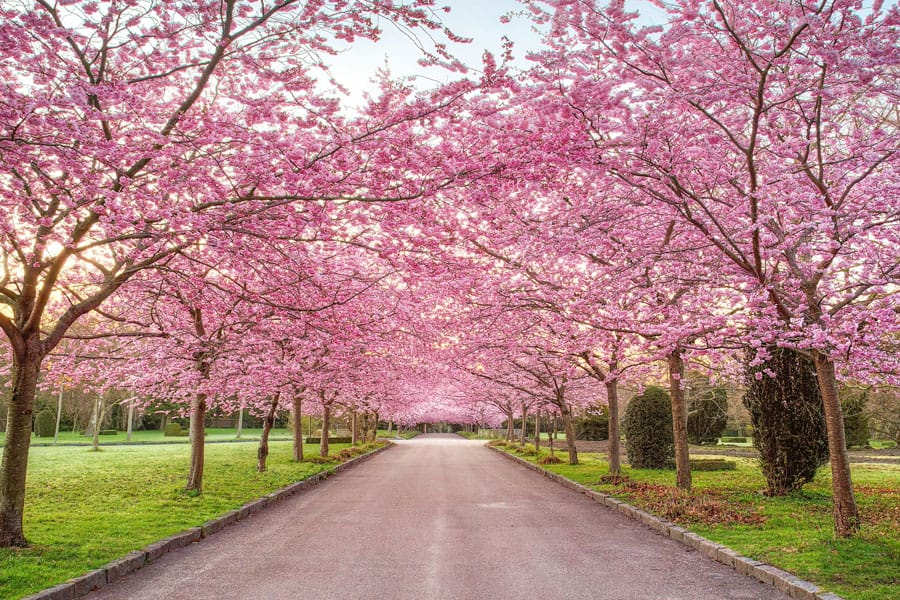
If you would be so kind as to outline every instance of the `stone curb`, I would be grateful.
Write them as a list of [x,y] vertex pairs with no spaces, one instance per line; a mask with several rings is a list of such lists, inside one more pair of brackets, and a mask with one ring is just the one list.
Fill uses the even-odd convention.
[[24,598],[22,600],[74,600],[111,583],[157,560],[166,553],[199,541],[214,534],[228,526],[246,518],[289,496],[306,491],[326,479],[359,464],[394,446],[393,442],[388,442],[385,446],[367,454],[359,456],[284,487],[261,498],[248,502],[238,509],[230,511],[197,527],[191,528],[150,544],[142,549],[134,551],[91,572]]
[[675,540],[696,550],[702,554],[745,575],[751,576],[766,584],[771,585],[794,598],[802,600],[844,600],[833,593],[822,592],[816,585],[766,563],[742,556],[737,552],[691,532],[684,528],[664,520],[602,492],[600,492],[544,469],[540,466],[492,446],[485,446],[504,457],[539,473],[543,476],[579,493],[584,494],[596,502],[618,513],[644,524],[660,534]]

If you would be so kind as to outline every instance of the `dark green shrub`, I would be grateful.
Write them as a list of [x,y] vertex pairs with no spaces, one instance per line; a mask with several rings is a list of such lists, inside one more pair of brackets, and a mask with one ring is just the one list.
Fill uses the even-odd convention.
[[36,436],[41,437],[53,437],[55,433],[56,416],[54,410],[47,408],[37,413],[34,422],[34,431]]
[[[763,364],[747,369],[747,392],[743,401],[750,413],[754,431],[753,444],[759,452],[762,471],[767,483],[766,494],[777,496],[785,495],[798,490],[815,476],[816,470],[828,461],[828,445],[823,404],[819,392],[814,366],[811,360],[795,351],[782,348],[769,348],[771,358]],[[773,371],[776,376],[771,378],[765,370]]]
[[103,436],[118,435],[118,430],[112,429],[108,429],[104,430],[100,430],[97,435]]
[[853,447],[864,447],[869,445],[869,435],[868,416],[866,412],[867,394],[866,390],[846,390],[842,395],[841,401],[847,449]]
[[720,387],[711,387],[705,379],[694,377],[689,380],[689,387],[687,391],[687,432],[689,442],[693,444],[715,444],[717,440],[723,433],[727,424],[727,394],[725,389]]
[[665,468],[674,462],[674,443],[671,406],[669,395],[663,388],[649,385],[644,392],[630,401],[624,415],[623,430],[626,440],[626,451],[631,466],[635,468]]
[[183,429],[179,423],[174,422],[170,422],[165,425],[164,432],[164,437],[176,437],[189,436],[189,430]]
[[601,406],[600,407],[592,409],[583,417],[573,419],[573,423],[576,435],[576,439],[581,440],[601,441],[609,439],[609,411],[607,406]]
[[736,470],[737,462],[724,459],[691,459],[689,460],[691,471],[727,471]]

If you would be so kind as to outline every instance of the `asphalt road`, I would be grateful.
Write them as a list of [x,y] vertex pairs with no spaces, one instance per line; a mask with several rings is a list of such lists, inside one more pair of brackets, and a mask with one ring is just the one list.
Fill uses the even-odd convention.
[[352,599],[359,598],[412,599],[668,599],[776,599],[789,597],[711,560],[533,472],[503,459],[477,443],[455,436],[425,435],[403,443],[363,464],[230,527],[204,541],[166,555],[157,562],[88,597],[94,600]]

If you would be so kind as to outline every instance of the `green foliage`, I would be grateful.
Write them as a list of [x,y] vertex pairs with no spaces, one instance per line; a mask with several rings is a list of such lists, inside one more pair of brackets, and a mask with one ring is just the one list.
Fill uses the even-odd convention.
[[537,463],[541,465],[545,465],[560,464],[564,462],[563,460],[554,455],[548,455],[543,456],[537,460]]
[[112,429],[107,429],[103,430],[99,430],[98,435],[103,436],[111,436],[118,435],[118,430]]
[[[771,356],[767,362],[747,369],[747,392],[743,400],[750,413],[754,431],[753,443],[759,452],[762,471],[767,483],[767,494],[779,496],[799,490],[814,478],[817,468],[828,461],[828,446],[824,410],[812,361],[795,351],[782,348],[769,348]],[[771,378],[765,370],[771,370],[776,376]]]
[[56,418],[55,411],[49,408],[47,408],[37,413],[34,422],[34,429],[35,435],[39,437],[52,438],[55,433],[55,428]]
[[189,431],[185,429],[178,423],[174,422],[170,422],[165,425],[164,434],[165,437],[174,437],[189,436]]
[[725,389],[720,387],[711,387],[705,378],[694,376],[689,379],[689,386],[687,392],[687,432],[689,442],[693,444],[715,444],[727,425],[727,394]]
[[691,459],[689,460],[691,471],[731,471],[737,469],[737,464],[735,461],[731,460],[712,458],[713,459]]
[[674,440],[672,426],[672,415],[669,394],[662,387],[648,386],[644,392],[630,401],[624,415],[623,428],[626,439],[626,450],[631,467],[639,468],[661,469],[671,464],[674,459]]
[[601,406],[590,409],[584,417],[573,419],[573,423],[577,440],[605,441],[609,439],[609,410],[607,406],[601,404]]
[[869,445],[869,431],[868,416],[866,412],[866,406],[868,398],[866,390],[844,390],[841,401],[847,448],[854,447],[864,447]]
[[304,456],[304,462],[320,465],[335,463],[339,459],[332,455],[324,457],[316,454],[307,454],[305,451]]

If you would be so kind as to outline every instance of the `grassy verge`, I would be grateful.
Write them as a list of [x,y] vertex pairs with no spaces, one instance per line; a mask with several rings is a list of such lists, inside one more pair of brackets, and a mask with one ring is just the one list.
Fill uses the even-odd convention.
[[[214,442],[237,441],[258,441],[262,431],[261,428],[252,429],[244,428],[240,440],[236,439],[236,429],[230,428],[207,428],[206,440]],[[188,443],[188,436],[176,436],[165,437],[162,430],[133,430],[131,443],[135,444],[146,443]],[[59,435],[59,443],[67,445],[77,444],[90,446],[93,438],[83,435],[79,432],[61,431]],[[99,443],[103,446],[128,443],[126,439],[126,432],[119,431],[116,435],[104,435],[99,437]],[[291,430],[284,428],[271,430],[270,440],[291,439]],[[32,435],[32,446],[49,445],[53,443],[53,437],[39,437]],[[5,432],[0,432],[0,445],[5,444]]]
[[[207,446],[204,491],[200,497],[189,497],[182,491],[189,467],[189,448],[183,445],[137,446],[111,446],[98,452],[72,447],[41,447],[32,449],[29,464],[25,519],[26,535],[32,545],[28,549],[0,550],[0,598],[9,599],[18,598],[82,574],[155,541],[206,521],[293,482],[307,477],[337,464],[293,463],[290,442],[273,442],[270,447],[267,473],[256,473],[256,444],[215,444]],[[309,455],[318,455],[318,446],[306,445],[303,450]],[[331,444],[331,451],[337,455],[349,444]]]
[[[900,466],[862,463],[853,465],[853,478],[863,522],[861,533],[851,540],[834,539],[833,530],[829,470],[824,467],[802,493],[782,498],[763,497],[764,481],[753,460],[728,458],[739,463],[736,471],[693,473],[694,490],[688,495],[674,490],[674,472],[625,468],[620,480],[609,479],[605,454],[579,453],[580,465],[545,465],[544,468],[611,495],[686,527],[698,534],[725,545],[747,556],[767,562],[851,600],[876,600],[900,597]],[[516,454],[533,463],[540,458],[518,450]]]
[[[377,437],[388,438],[397,438],[397,430],[393,429],[390,433],[384,429],[377,430]],[[399,437],[402,439],[411,439],[421,434],[421,431],[415,429],[404,431]]]

